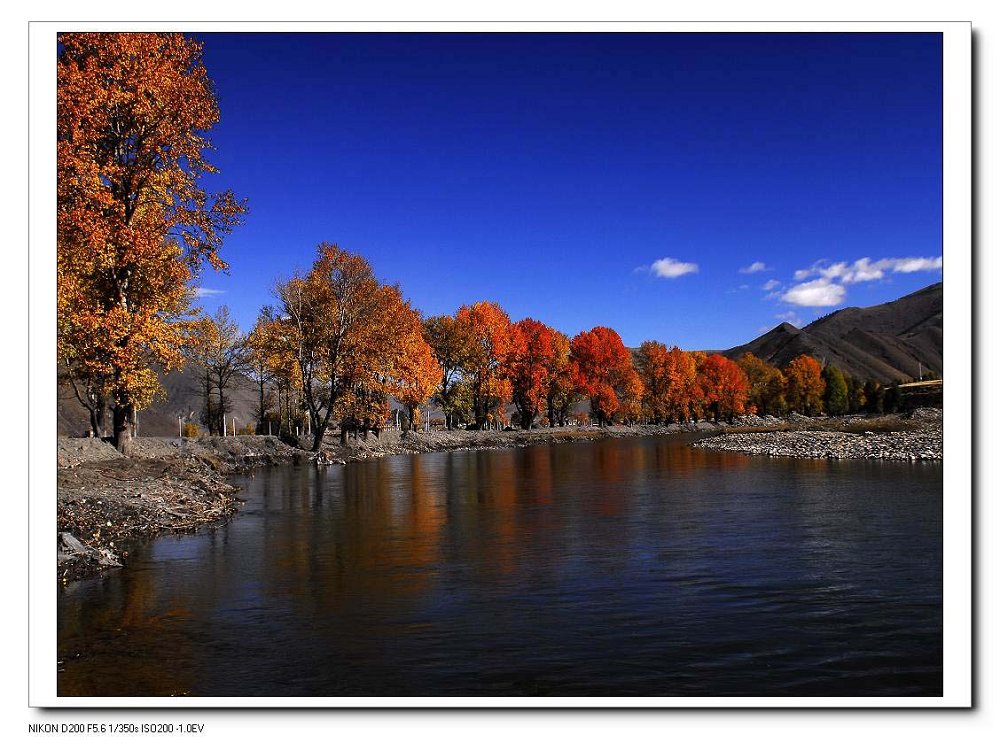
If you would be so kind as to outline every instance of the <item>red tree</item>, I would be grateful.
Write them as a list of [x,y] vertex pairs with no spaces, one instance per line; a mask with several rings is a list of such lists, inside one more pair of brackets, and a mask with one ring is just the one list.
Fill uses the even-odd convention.
[[630,353],[624,345],[618,333],[607,327],[597,326],[590,331],[578,334],[571,342],[571,359],[573,363],[574,383],[581,394],[590,398],[592,411],[602,426],[611,423],[617,413],[621,412],[623,406],[634,399],[637,380]]

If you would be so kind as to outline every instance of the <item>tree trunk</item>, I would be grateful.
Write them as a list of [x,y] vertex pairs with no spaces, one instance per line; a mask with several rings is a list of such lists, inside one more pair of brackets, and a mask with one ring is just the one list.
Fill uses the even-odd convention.
[[113,409],[113,420],[114,442],[116,449],[124,455],[131,455],[133,447],[134,411],[130,405],[116,404]]
[[416,428],[414,424],[415,412],[415,408],[412,406],[407,406],[407,418],[409,429],[416,431]]
[[313,436],[312,447],[312,451],[316,452],[320,450],[325,432],[327,428],[325,424],[321,423],[316,428]]

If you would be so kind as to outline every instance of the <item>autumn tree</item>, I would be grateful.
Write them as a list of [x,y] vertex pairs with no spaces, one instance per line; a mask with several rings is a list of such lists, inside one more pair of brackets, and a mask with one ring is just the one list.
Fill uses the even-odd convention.
[[668,422],[688,422],[691,418],[701,418],[703,397],[698,374],[698,365],[705,357],[700,353],[691,353],[674,346],[666,353],[666,392],[664,396],[663,404]]
[[273,366],[275,356],[279,350],[275,338],[278,332],[274,310],[269,306],[263,306],[253,327],[246,339],[247,372],[257,385],[258,404],[255,415],[257,427],[256,431],[260,434],[267,431],[266,423],[268,411],[271,404],[266,390],[278,377],[277,369]]
[[827,365],[822,371],[822,377],[825,383],[823,398],[824,409],[828,415],[841,415],[847,412],[849,404],[848,395],[848,384],[843,372],[838,368],[832,365]]
[[713,414],[715,421],[725,419],[731,422],[734,417],[745,413],[749,386],[746,376],[741,368],[733,361],[719,354],[711,354],[706,357],[699,368],[699,380],[706,413]]
[[570,339],[562,332],[552,329],[552,356],[549,364],[550,376],[546,398],[549,426],[566,426],[570,417],[570,410],[579,397],[574,382],[573,364],[570,358],[571,344]]
[[665,344],[655,341],[644,341],[634,356],[636,369],[644,388],[644,411],[648,420],[656,425],[667,421],[671,410],[668,403],[670,385],[669,376],[669,351]]
[[809,355],[803,354],[790,361],[783,371],[787,383],[786,398],[789,409],[811,416],[820,412],[823,407],[823,396],[826,385],[822,377],[820,363]]
[[737,362],[747,378],[749,387],[748,398],[748,407],[753,409],[754,413],[762,415],[767,414],[778,416],[784,413],[787,407],[785,400],[786,385],[784,376],[778,368],[762,360],[750,352],[746,352]]
[[513,401],[517,408],[522,428],[529,429],[547,403],[551,380],[554,376],[553,366],[556,352],[554,347],[553,330],[537,320],[526,318],[513,325],[511,335],[512,348],[508,366]]
[[432,348],[424,337],[424,324],[419,313],[411,308],[401,298],[394,303],[399,313],[395,320],[396,330],[394,334],[398,361],[387,364],[387,375],[394,396],[407,410],[407,419],[412,426],[415,418],[415,410],[430,399],[444,379],[444,373]]
[[631,354],[624,345],[618,333],[610,328],[599,326],[575,336],[571,343],[571,357],[574,367],[574,382],[577,389],[591,401],[591,410],[601,426],[612,423],[617,413],[621,412],[624,401],[630,400],[636,394],[637,384]]
[[349,432],[378,430],[389,417],[388,397],[416,399],[418,394],[427,392],[429,379],[437,380],[441,373],[431,365],[429,347],[423,339],[420,317],[403,298],[398,287],[379,283],[366,259],[330,244],[321,244],[311,271],[278,284],[274,290],[280,303],[278,338],[295,365],[302,388],[302,401],[313,430],[313,450],[318,450],[333,420],[340,422],[342,442]]
[[210,399],[217,398],[214,402],[215,408],[209,408],[206,424],[210,424],[213,432],[225,433],[224,416],[230,409],[230,400],[226,394],[236,376],[246,374],[248,370],[250,357],[246,337],[241,333],[238,324],[231,318],[227,305],[218,308],[214,316],[202,318],[198,323],[196,340],[192,347],[193,358],[203,369],[208,387],[209,407],[213,406]]
[[445,416],[445,426],[449,431],[457,424],[461,398],[469,394],[460,392],[461,376],[469,361],[472,344],[472,332],[467,323],[448,315],[441,315],[428,318],[424,321],[424,336],[431,348],[441,370],[441,379],[434,399],[441,408]]
[[189,331],[190,283],[206,263],[217,270],[226,267],[218,253],[224,236],[235,226],[246,207],[228,191],[211,196],[202,185],[204,175],[217,171],[202,155],[212,145],[205,134],[218,122],[219,111],[198,43],[176,33],[61,33],[57,65],[57,286],[59,358],[73,377],[89,383],[111,402],[115,445],[127,454],[136,412],[162,393],[156,371],[180,367]]
[[476,424],[481,429],[485,428],[491,420],[502,420],[505,406],[512,396],[511,383],[507,376],[513,344],[511,322],[506,312],[496,303],[484,301],[460,308],[456,315],[458,323],[468,328],[470,337],[470,347],[465,369],[470,379]]

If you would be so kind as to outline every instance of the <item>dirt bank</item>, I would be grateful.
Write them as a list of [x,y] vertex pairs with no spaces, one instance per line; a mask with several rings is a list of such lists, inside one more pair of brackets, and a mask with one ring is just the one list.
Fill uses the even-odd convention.
[[124,564],[129,542],[163,533],[186,533],[212,523],[224,522],[238,507],[237,488],[225,480],[225,475],[258,465],[308,459],[310,455],[281,443],[276,437],[238,437],[195,440],[136,438],[134,454],[127,459],[102,440],[63,438],[59,440],[57,462],[57,565],[60,580],[68,581]]

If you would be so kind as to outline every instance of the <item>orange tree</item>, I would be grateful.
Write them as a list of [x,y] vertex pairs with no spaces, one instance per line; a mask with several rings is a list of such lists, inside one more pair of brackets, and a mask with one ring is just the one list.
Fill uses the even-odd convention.
[[420,314],[406,303],[398,293],[398,289],[393,288],[396,293],[387,306],[396,311],[392,318],[394,330],[389,333],[396,345],[393,352],[396,359],[386,362],[384,371],[392,394],[407,410],[409,425],[414,426],[416,409],[432,397],[443,378],[443,369],[438,363],[433,350],[424,337],[424,326]]
[[789,409],[808,415],[813,415],[821,411],[823,407],[823,397],[826,385],[822,377],[820,363],[809,355],[803,354],[790,361],[783,371],[786,381],[786,399]]
[[635,355],[635,364],[644,388],[644,415],[650,421],[657,424],[667,420],[670,410],[668,403],[669,387],[669,351],[664,344],[654,341],[644,341]]
[[578,390],[591,399],[591,410],[601,426],[612,423],[616,414],[623,412],[623,406],[631,406],[631,402],[640,390],[637,386],[630,352],[624,345],[618,333],[610,328],[599,326],[573,337],[570,355],[574,365],[574,382]]
[[699,370],[699,378],[706,413],[712,413],[716,421],[724,418],[731,421],[734,417],[745,413],[749,388],[747,379],[743,371],[735,362],[718,354],[712,354],[705,358]]
[[312,450],[318,450],[334,418],[341,424],[341,440],[345,442],[348,430],[379,430],[388,417],[388,398],[392,396],[415,405],[428,398],[440,375],[423,336],[420,317],[403,298],[398,287],[379,283],[366,259],[330,244],[321,244],[311,271],[278,284],[275,291],[280,304],[274,339],[295,364],[304,404],[313,430]]
[[749,386],[748,400],[749,408],[758,414],[782,415],[786,409],[785,393],[786,389],[785,377],[779,369],[765,362],[750,352],[746,352],[737,362],[747,378]]
[[697,418],[702,415],[703,394],[698,377],[698,362],[702,357],[672,346],[666,354],[666,392],[662,402],[668,422],[676,421],[686,422],[693,417]]
[[199,44],[178,34],[126,33],[69,33],[60,35],[57,72],[57,276],[59,362],[111,400],[115,446],[128,453],[136,409],[146,407],[161,391],[155,368],[166,370],[182,365],[190,300],[189,284],[206,262],[215,269],[226,268],[218,253],[223,238],[239,220],[246,207],[228,191],[212,196],[201,186],[203,175],[217,171],[202,155],[211,145],[206,135],[220,116]]
[[458,323],[468,328],[470,337],[469,356],[466,363],[466,371],[471,380],[473,407],[477,425],[482,430],[492,418],[502,421],[505,405],[510,400],[512,393],[511,384],[507,374],[513,349],[512,328],[509,316],[497,303],[484,301],[460,308],[456,315]]

